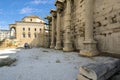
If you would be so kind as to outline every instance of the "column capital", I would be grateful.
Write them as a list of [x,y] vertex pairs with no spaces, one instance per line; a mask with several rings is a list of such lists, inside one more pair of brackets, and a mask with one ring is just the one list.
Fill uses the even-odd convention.
[[64,2],[57,0],[55,4],[56,8],[57,8],[57,12],[61,12],[63,9],[63,4]]
[[47,16],[44,18],[48,20],[48,21],[52,21],[52,16]]
[[53,17],[56,17],[57,13],[57,11],[53,9],[52,8],[50,12]]

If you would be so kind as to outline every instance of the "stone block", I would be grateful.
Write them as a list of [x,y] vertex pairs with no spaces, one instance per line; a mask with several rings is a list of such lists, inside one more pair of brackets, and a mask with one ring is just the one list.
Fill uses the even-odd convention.
[[0,59],[0,67],[5,66],[9,66],[15,62],[17,60],[15,58],[11,58],[7,57],[9,58]]
[[77,80],[91,80],[87,78],[82,75],[79,74],[77,77]]
[[102,76],[106,73],[107,73],[107,69],[105,68],[108,68],[104,65],[100,63],[101,64],[96,64],[92,63],[94,64],[88,64],[90,65],[80,67],[80,72],[81,74],[86,76],[87,77],[91,79],[96,80]]
[[[116,73],[120,71],[120,59],[115,59],[111,58],[111,59],[105,62],[101,63],[93,63],[86,65],[85,65],[81,67],[80,68],[80,74],[86,77],[91,80],[107,80],[108,79]],[[78,80],[82,80],[80,78],[82,77],[80,76]]]
[[112,80],[120,80],[120,71],[119,73],[115,75],[111,78],[109,79]]

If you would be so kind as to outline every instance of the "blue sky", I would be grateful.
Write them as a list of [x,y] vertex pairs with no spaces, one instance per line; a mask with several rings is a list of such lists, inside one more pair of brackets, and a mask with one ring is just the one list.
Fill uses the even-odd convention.
[[50,15],[50,9],[53,9],[51,8],[55,9],[55,8],[54,4],[55,0],[0,0],[0,29],[9,29],[9,24],[11,24],[15,22],[15,21],[19,21],[24,17],[30,15],[36,15],[42,18],[43,20],[45,16]]

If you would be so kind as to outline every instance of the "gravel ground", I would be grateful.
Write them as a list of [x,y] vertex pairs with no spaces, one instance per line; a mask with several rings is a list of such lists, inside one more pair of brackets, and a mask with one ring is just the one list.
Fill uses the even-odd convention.
[[99,57],[89,58],[78,56],[78,53],[76,52],[64,52],[57,50],[50,49],[38,48],[34,48],[30,49],[10,49],[0,50],[0,59],[2,55],[3,56],[7,56],[16,58],[18,60],[15,63],[8,67],[8,66],[1,67],[0,70],[0,80],[75,80],[77,79],[77,75],[79,72],[79,67],[83,65],[90,64],[88,63],[102,62],[110,58],[108,57]]

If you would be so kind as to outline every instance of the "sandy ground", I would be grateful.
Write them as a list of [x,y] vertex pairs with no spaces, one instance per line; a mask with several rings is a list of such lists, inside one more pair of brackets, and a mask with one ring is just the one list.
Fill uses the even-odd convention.
[[14,58],[18,59],[17,60],[12,66],[5,66],[0,68],[0,80],[75,80],[77,79],[77,75],[79,72],[79,67],[83,65],[85,65],[91,63],[99,62],[103,62],[108,59],[110,58],[108,57],[99,57],[89,58],[78,56],[78,53],[76,52],[64,52],[56,50],[50,49],[38,48],[35,48],[31,49],[10,49],[0,50],[0,56],[8,56]]

